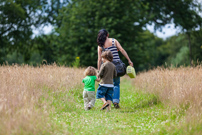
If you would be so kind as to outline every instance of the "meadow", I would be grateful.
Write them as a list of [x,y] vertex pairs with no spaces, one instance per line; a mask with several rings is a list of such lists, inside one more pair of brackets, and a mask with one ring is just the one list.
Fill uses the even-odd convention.
[[11,65],[13,66],[3,65],[0,69],[0,135],[17,134],[102,134],[186,134],[202,134],[202,66],[193,67],[169,68],[165,69],[160,67],[146,72],[139,73],[135,79],[131,79],[127,76],[121,77],[121,98],[120,109],[112,108],[111,112],[99,111],[102,104],[100,100],[96,100],[95,107],[89,111],[84,111],[82,95],[83,87],[82,80],[84,77],[83,72],[84,68],[72,68],[54,65],[43,65],[38,67]]

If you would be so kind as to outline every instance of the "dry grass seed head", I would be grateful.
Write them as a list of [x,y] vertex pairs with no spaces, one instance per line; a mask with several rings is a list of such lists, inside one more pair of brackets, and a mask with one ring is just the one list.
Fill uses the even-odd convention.
[[144,90],[153,94],[158,95],[160,101],[164,103],[174,107],[175,106],[186,108],[187,107],[192,108],[187,110],[188,111],[193,113],[189,113],[196,116],[199,114],[202,115],[201,97],[202,97],[202,65],[195,67],[188,67],[172,68],[168,69],[162,68],[158,68],[151,70],[147,72],[141,73],[137,76],[134,82],[137,88],[141,90]]
[[[73,88],[79,84],[81,84],[81,80],[84,76],[82,74],[84,70],[83,69],[79,69],[64,67],[63,66],[59,67],[55,65],[45,65],[38,67],[34,67],[26,65],[22,66],[15,65],[11,66],[3,65],[5,66],[0,66],[0,79],[1,77],[0,86],[0,119],[3,123],[0,124],[1,129],[1,133],[10,134],[16,131],[16,134],[23,126],[23,130],[31,131],[35,131],[34,134],[38,132],[40,129],[37,123],[43,123],[40,116],[44,116],[48,115],[48,110],[50,99],[49,102],[45,102],[41,103],[40,101],[41,97],[47,98],[50,97],[49,92],[55,93],[62,91],[67,91]],[[44,108],[41,113],[40,108]],[[45,122],[47,120],[42,120]],[[32,123],[32,125],[29,124]]]

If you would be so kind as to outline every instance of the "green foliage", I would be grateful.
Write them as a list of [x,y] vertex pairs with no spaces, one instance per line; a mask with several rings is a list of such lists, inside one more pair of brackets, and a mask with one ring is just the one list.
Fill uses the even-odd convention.
[[160,56],[159,49],[157,48],[161,47],[164,42],[162,39],[155,36],[151,33],[149,31],[145,31],[141,33],[139,33],[138,45],[140,49],[138,49],[135,59],[136,63],[139,63],[136,65],[140,65],[136,68],[138,72],[140,70],[149,69],[155,67],[158,65],[162,65],[162,61]]
[[25,63],[24,62],[22,54],[16,53],[18,52],[13,52],[12,54],[8,54],[5,59],[6,62],[8,62],[8,64],[16,63],[21,64]]
[[171,59],[171,64],[175,66],[183,65],[187,65],[185,66],[189,65],[189,48],[187,46],[183,46],[180,50],[176,55],[176,57]]
[[36,26],[40,24],[41,18],[39,14],[36,12],[40,12],[41,9],[42,11],[41,4],[45,2],[46,1],[35,0],[37,1],[25,0],[27,1],[21,0],[14,1],[10,0],[8,0],[0,2],[0,13],[1,11],[0,18],[1,27],[0,25],[1,32],[0,35],[0,40],[1,44],[3,47],[7,45],[15,45],[23,41],[25,42],[25,41],[29,40],[31,35],[32,35],[32,30],[31,25]]
[[[175,50],[174,54],[168,51],[163,49],[164,44],[163,40],[158,38],[146,31],[142,29],[146,23],[150,23],[155,22],[155,27],[160,28],[174,19],[176,26],[182,26],[186,30],[191,27],[194,28],[200,25],[201,19],[195,9],[200,6],[192,3],[192,9],[190,9],[190,5],[193,1],[186,2],[180,1],[175,3],[171,3],[166,1],[151,2],[149,1],[135,2],[129,1],[125,2],[115,1],[98,1],[87,0],[85,1],[74,0],[61,10],[57,20],[62,20],[61,26],[57,30],[60,39],[60,48],[63,48],[63,50],[60,54],[63,59],[59,59],[61,63],[66,63],[64,62],[72,63],[75,57],[79,56],[81,65],[87,66],[91,65],[96,67],[97,63],[97,50],[96,39],[99,29],[104,28],[108,30],[111,38],[112,37],[116,38],[127,52],[132,60],[137,70],[148,69],[158,65],[162,65],[167,59],[171,60],[180,50],[183,45],[176,46],[178,45],[171,45],[177,47],[169,50],[173,52],[173,49]],[[183,10],[184,13],[185,9],[187,14],[185,20],[190,18],[191,12],[194,18],[192,22],[183,23],[184,18],[178,18]],[[127,64],[125,57],[121,53],[120,55],[122,60]],[[181,6],[182,3],[184,9],[177,9],[179,12],[175,9]],[[170,48],[169,44],[164,47]],[[160,20],[161,23],[157,22]]]
[[[159,58],[163,58],[159,61],[163,62],[160,64],[164,64],[167,63],[168,65],[179,66],[181,65],[186,66],[190,65],[190,59],[189,55],[190,55],[189,45],[189,41],[187,37],[187,34],[179,34],[179,35],[171,37],[161,44],[158,48]],[[202,52],[200,40],[202,37],[201,30],[198,31],[193,31],[191,34],[191,41],[192,47],[191,51],[193,58],[193,60],[192,58],[194,64],[199,64],[202,60],[202,56],[201,58]]]
[[[90,0],[86,1],[72,1],[72,3],[62,9],[59,15],[58,19],[63,20],[61,27],[57,31],[59,34],[58,38],[61,39],[58,47],[62,48],[61,57],[65,59],[59,62],[66,63],[64,62],[72,63],[75,57],[79,56],[81,65],[87,66],[92,65],[96,67],[97,65],[97,45],[96,40],[98,31],[102,28],[108,29],[110,36],[116,38],[121,44],[127,52],[134,63],[137,70],[141,70],[155,65],[155,60],[154,60],[157,56],[155,50],[156,42],[162,42],[162,40],[157,38],[155,40],[155,36],[151,34],[147,31],[143,32],[142,28],[146,23],[145,21],[139,22],[139,20],[143,20],[143,16],[144,12],[137,9],[143,8],[147,8],[147,6],[137,2],[135,5],[132,1],[125,2],[115,1],[93,1]],[[122,60],[127,64],[125,57],[121,53],[120,55]],[[138,25],[134,25],[134,22],[138,22]],[[152,39],[152,44],[150,43]]]
[[[151,14],[148,14],[147,18],[150,19],[150,24],[154,23],[155,25],[155,29],[159,29],[162,30],[162,27],[166,25],[164,24],[174,23],[175,25],[175,27],[180,27],[182,31],[182,32],[186,32],[189,37],[186,38],[190,39],[190,35],[192,31],[195,31],[195,29],[201,28],[202,24],[202,18],[199,13],[200,13],[202,9],[202,5],[200,1],[188,0],[180,0],[173,2],[172,2],[169,0],[155,0],[157,1],[144,0],[143,3],[149,3],[149,8],[146,10]],[[192,61],[192,46],[193,45],[189,44],[190,47],[189,47],[190,61]]]
[[6,60],[5,59],[5,55],[9,53],[12,55],[13,52],[18,53],[23,55],[24,61],[26,63],[30,63],[28,62],[30,59],[32,54],[31,50],[33,49],[33,40],[32,42],[33,29],[43,26],[44,26],[49,23],[53,25],[55,24],[55,15],[57,15],[58,11],[62,6],[63,2],[67,2],[69,1],[65,0],[61,3],[60,0],[50,0],[52,1],[44,0],[5,0],[0,2],[0,46],[2,50],[0,52],[0,63],[1,63]]
[[188,37],[184,34],[179,34],[178,36],[174,36],[166,40],[166,42],[160,47],[159,48],[162,56],[164,56],[164,63],[165,61],[168,65],[172,65],[171,64],[175,66],[178,65],[185,65],[189,64],[189,53],[187,52],[188,46],[188,39],[185,37]]
[[79,68],[80,64],[80,58],[78,57],[76,57],[74,62],[72,63],[73,67],[78,68]]
[[148,0],[143,0],[143,3],[148,4],[148,8],[147,10],[149,14],[147,14],[146,18],[150,19],[150,23],[154,22],[155,26],[156,29],[160,28],[166,24],[173,23],[177,26],[181,27],[183,30],[184,31],[190,31],[195,29],[196,28],[201,27],[202,23],[202,19],[200,15],[199,16],[199,11],[201,11],[202,7],[200,1],[188,0],[177,0],[179,1],[161,0],[152,1]]
[[200,31],[195,31],[191,33],[192,47],[193,62],[195,64],[200,64],[201,61],[202,63],[202,45],[201,41],[202,35],[202,29],[198,30]]
[[[187,36],[183,34],[169,38],[165,41],[155,36],[145,29],[146,24],[154,24],[156,29],[160,29],[168,23],[173,23],[177,26],[181,27],[183,31],[190,35],[191,43],[191,47],[189,51],[190,56],[194,63],[201,60],[201,47],[200,40],[202,36],[201,31],[197,32],[191,32],[196,28],[200,28],[202,20],[200,16],[198,15],[201,10],[201,4],[191,0],[179,0],[175,2],[164,0],[151,1],[149,0],[127,1],[111,0],[87,0],[83,1],[79,0],[74,0],[70,1],[66,0],[61,1],[59,0],[15,0],[5,0],[0,2],[0,48],[0,62],[1,64],[6,61],[9,63],[23,63],[36,65],[41,63],[41,61],[46,60],[48,64],[55,62],[62,65],[72,66],[76,57],[80,57],[79,66],[97,66],[97,45],[96,40],[98,32],[103,27],[109,31],[110,37],[116,38],[121,44],[132,60],[137,71],[143,70],[162,65],[166,62],[170,64],[183,64],[187,65],[187,54],[185,49],[189,42]],[[33,29],[47,25],[50,24],[56,28],[50,35],[40,35],[33,38]],[[124,56],[120,52],[120,57],[126,64],[128,63]]]
[[[114,1],[108,1],[110,0],[102,1],[96,1],[88,0],[84,1],[74,0],[72,3],[63,8],[60,13],[58,19],[62,21],[62,25],[57,31],[59,34],[58,39],[59,37],[61,42],[60,47],[64,49],[61,55],[65,57],[64,61],[73,62],[75,57],[79,56],[81,64],[86,66],[91,65],[96,66],[97,60],[97,45],[96,40],[98,31],[102,28],[104,28],[108,30],[110,34],[110,37],[114,37],[120,42],[127,52],[135,52],[140,49],[136,43],[137,40],[133,37],[137,37],[138,33],[142,31],[142,22],[139,26],[135,26],[133,23],[143,18],[137,9],[139,5],[134,3],[131,1],[126,2]],[[134,61],[136,53],[133,53],[132,60]],[[134,12],[131,15],[130,12]],[[136,16],[133,15],[136,14]]]

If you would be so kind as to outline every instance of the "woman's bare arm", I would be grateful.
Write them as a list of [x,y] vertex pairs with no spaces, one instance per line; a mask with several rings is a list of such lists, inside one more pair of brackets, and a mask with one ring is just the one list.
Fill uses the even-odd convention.
[[115,40],[116,45],[118,49],[125,57],[127,59],[130,66],[133,66],[133,63],[130,59],[126,51],[125,51],[117,40]]
[[98,52],[98,58],[97,65],[97,69],[100,70],[100,68],[102,60],[101,56],[102,52],[102,48],[98,46],[97,50]]

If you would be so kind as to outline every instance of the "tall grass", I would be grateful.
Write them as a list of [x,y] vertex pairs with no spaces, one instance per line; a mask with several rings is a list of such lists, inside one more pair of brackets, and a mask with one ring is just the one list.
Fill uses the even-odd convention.
[[[83,104],[82,91],[83,87],[82,82],[84,69],[78,68],[73,68],[61,67],[54,65],[46,65],[38,67],[26,66],[20,66],[16,65],[10,66],[5,65],[0,67],[0,134],[4,135],[9,134],[78,134],[83,133],[88,134],[92,133],[96,134],[100,133],[107,134],[113,133],[122,134],[141,134],[154,133],[163,134],[165,133],[172,134],[172,125],[180,125],[179,121],[184,123],[184,117],[190,125],[180,126],[178,126],[174,134],[197,134],[201,133],[202,123],[201,119],[202,117],[202,67],[170,69],[159,68],[143,73],[141,73],[135,78],[133,83],[135,87],[131,87],[129,79],[122,78],[121,87],[121,109],[117,110],[112,107],[111,112],[106,114],[105,112],[99,111],[102,104],[101,100],[96,100],[96,106],[91,110],[86,112],[83,108]],[[161,106],[164,104],[167,105],[173,110],[167,112],[167,107]],[[175,119],[180,116],[183,116],[183,118]],[[196,130],[199,129],[198,132],[191,132]],[[158,102],[162,102],[163,104],[157,104]],[[178,116],[178,112],[183,114]]]
[[161,67],[148,71],[149,72],[140,73],[134,81],[135,86],[139,89],[147,92],[152,93],[158,96],[158,100],[166,105],[170,106],[172,108],[178,108],[179,112],[184,112],[185,116],[186,122],[192,123],[196,122],[196,124],[202,124],[202,66],[198,66],[196,67],[191,67],[169,68],[171,69],[159,68]]
[[78,85],[83,77],[83,69],[73,68],[59,67],[55,65],[48,65],[39,67],[23,66],[14,65],[10,66],[3,65],[5,66],[0,66],[0,125],[0,134],[39,134],[53,133],[54,125],[49,124],[48,116],[50,112],[47,108],[49,103],[42,102],[41,98],[45,98],[49,96],[50,93],[55,93],[63,91],[67,91],[73,88]]

